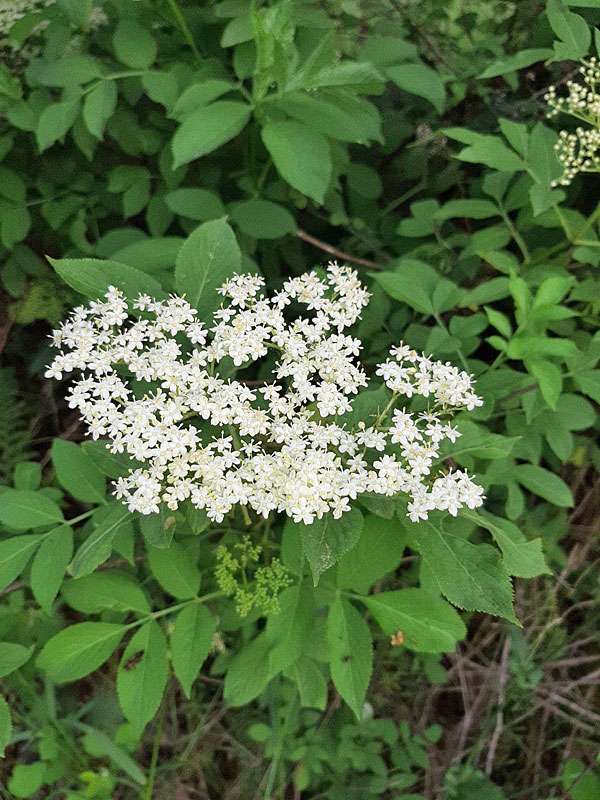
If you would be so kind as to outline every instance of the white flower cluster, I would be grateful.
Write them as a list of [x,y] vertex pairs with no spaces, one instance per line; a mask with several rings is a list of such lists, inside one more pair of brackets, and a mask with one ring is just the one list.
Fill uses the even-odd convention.
[[582,76],[583,82],[570,81],[566,83],[567,93],[566,97],[558,97],[554,86],[550,86],[544,98],[550,105],[549,118],[563,112],[592,126],[591,128],[577,127],[575,132],[561,131],[554,149],[563,168],[563,175],[552,183],[553,186],[568,186],[579,172],[600,172],[600,94],[598,90],[600,83],[600,64],[595,57],[585,62],[579,71]]
[[[342,332],[357,320],[369,297],[352,269],[332,263],[323,279],[314,271],[289,280],[270,298],[263,294],[263,279],[254,275],[236,275],[219,290],[226,300],[208,330],[184,298],[173,296],[161,302],[142,295],[133,303],[138,318],[131,318],[123,294],[111,287],[103,300],[78,308],[53,336],[55,347],[62,348],[45,375],[59,379],[76,369],[83,372],[69,394],[69,406],[79,410],[93,438],[106,437],[111,452],[126,453],[144,464],[116,483],[116,493],[133,512],[156,513],[162,503],[173,509],[187,499],[218,523],[238,504],[264,516],[281,511],[305,525],[331,512],[338,519],[360,493],[408,494],[410,519],[426,519],[429,511],[439,508],[455,515],[464,504],[471,508],[482,505],[483,491],[463,471],[434,471],[441,442],[460,435],[445,419],[458,409],[471,409],[482,403],[473,391],[470,376],[451,365],[434,362],[401,344],[377,371],[392,392],[388,404],[376,418],[349,428],[339,417],[352,409],[350,398],[368,383],[365,373],[355,362],[361,342]],[[218,365],[228,356],[238,368],[271,356],[273,382],[254,388],[241,380],[221,378]],[[399,401],[417,395],[428,398],[427,411],[416,413]]]

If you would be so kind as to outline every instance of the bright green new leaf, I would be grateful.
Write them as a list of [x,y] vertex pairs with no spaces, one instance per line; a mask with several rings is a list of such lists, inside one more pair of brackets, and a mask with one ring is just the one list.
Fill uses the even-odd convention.
[[31,570],[31,588],[36,600],[45,612],[49,614],[55,599],[62,584],[67,567],[73,557],[73,529],[66,524],[58,527],[45,536],[33,560]]
[[125,625],[100,622],[84,622],[66,627],[48,641],[37,658],[37,666],[46,673],[49,679],[57,683],[64,683],[77,680],[100,667],[114,652],[127,629]]
[[25,530],[54,524],[63,521],[63,513],[57,504],[40,492],[19,490],[9,488],[2,493],[0,501],[0,523],[15,530]]
[[172,542],[169,548],[158,548],[147,545],[148,561],[153,575],[166,592],[179,599],[186,599],[197,595],[200,587],[200,572],[187,546],[178,542]]
[[420,652],[440,653],[453,651],[458,641],[466,636],[466,628],[459,615],[448,603],[424,590],[415,588],[408,588],[396,591],[378,593],[361,599],[386,634],[391,635],[401,631],[407,648]]
[[161,627],[156,621],[150,621],[142,626],[130,640],[122,655],[117,675],[117,692],[120,706],[125,716],[140,733],[148,722],[153,718],[161,702],[169,671],[166,640]]
[[172,142],[172,150],[174,158],[174,169],[211,152],[235,137],[241,132],[250,118],[251,108],[247,104],[237,101],[225,101],[215,102],[200,108],[186,116],[174,136]]
[[58,481],[67,492],[78,500],[87,503],[104,503],[106,492],[106,485],[105,478],[89,456],[82,449],[79,445],[64,439],[55,438],[51,448],[52,460],[56,473]]
[[223,95],[231,91],[235,88],[233,84],[228,81],[217,79],[209,79],[201,82],[193,84],[184,90],[175,103],[171,116],[177,120],[182,121],[191,113],[202,107],[206,106]]
[[291,186],[317,203],[322,204],[331,179],[332,165],[329,145],[325,136],[298,121],[284,121],[282,122],[269,122],[263,127],[261,133],[263,141],[272,158],[278,172]]
[[286,114],[322,134],[343,141],[367,144],[369,140],[381,140],[380,117],[376,108],[370,103],[353,95],[344,93],[339,92],[324,92],[312,95],[305,92],[287,93],[275,101],[275,107],[282,109]]
[[330,665],[332,678],[336,689],[353,711],[358,719],[362,718],[363,705],[372,670],[373,648],[370,630],[362,616],[352,604],[337,597],[330,609],[327,622],[327,634],[331,657]]
[[585,20],[579,15],[570,11],[562,0],[548,0],[546,7],[546,14],[554,33],[563,41],[553,43],[557,60],[578,60],[586,55],[591,43],[591,31]]
[[241,252],[234,233],[224,218],[202,224],[187,238],[178,254],[175,272],[175,281],[177,290],[184,295],[190,304],[197,309],[201,320],[208,324],[214,312],[219,308],[222,299],[215,290],[241,269]]
[[174,672],[180,683],[187,698],[191,697],[191,688],[212,646],[215,629],[215,620],[204,604],[194,603],[181,610],[176,618],[170,639],[171,658]]

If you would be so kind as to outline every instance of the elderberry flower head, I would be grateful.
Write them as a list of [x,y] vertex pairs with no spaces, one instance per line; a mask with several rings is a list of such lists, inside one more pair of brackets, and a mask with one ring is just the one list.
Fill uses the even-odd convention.
[[556,87],[551,85],[544,97],[550,108],[547,117],[552,117],[564,112],[591,127],[578,126],[574,132],[560,131],[555,147],[556,155],[563,168],[563,174],[556,180],[552,182],[553,186],[568,186],[579,172],[600,172],[600,94],[599,90],[600,80],[600,64],[594,56],[584,63],[579,72],[582,77],[582,82],[570,81],[566,83],[567,95],[563,97],[557,96]]
[[[436,508],[456,515],[461,507],[477,508],[483,502],[483,491],[464,471],[439,468],[441,444],[460,435],[449,421],[456,411],[473,409],[483,403],[473,390],[471,376],[450,364],[433,361],[401,343],[376,370],[387,388],[387,401],[377,415],[350,426],[343,419],[352,409],[352,399],[368,381],[357,360],[361,342],[344,332],[359,318],[370,297],[352,269],[331,262],[324,278],[313,271],[289,280],[271,298],[264,293],[264,281],[256,275],[235,275],[218,290],[225,300],[212,321],[204,321],[182,296],[159,301],[141,294],[133,304],[133,316],[122,293],[111,286],[103,299],[75,309],[53,336],[53,344],[60,350],[45,375],[59,379],[72,372],[80,373],[68,395],[69,407],[78,409],[93,439],[104,438],[111,453],[126,453],[141,464],[116,482],[115,493],[133,512],[156,514],[162,504],[173,510],[186,501],[219,523],[237,504],[265,517],[279,511],[307,525],[329,513],[338,519],[360,493],[407,496],[409,517],[416,522]],[[272,380],[259,387],[222,375],[223,358],[242,368],[264,357],[272,358]],[[419,397],[426,410],[413,411],[412,397]]]

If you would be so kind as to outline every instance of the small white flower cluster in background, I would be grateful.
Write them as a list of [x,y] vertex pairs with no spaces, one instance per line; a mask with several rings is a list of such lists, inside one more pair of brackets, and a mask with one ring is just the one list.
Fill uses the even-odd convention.
[[[162,302],[141,295],[134,304],[139,318],[131,318],[123,294],[111,286],[104,299],[76,309],[53,337],[55,346],[61,349],[45,375],[60,379],[65,372],[82,371],[69,394],[69,406],[79,410],[93,438],[107,437],[112,453],[126,453],[144,464],[116,482],[116,494],[133,511],[151,515],[163,504],[174,510],[187,499],[218,523],[238,504],[252,509],[259,515],[281,512],[306,525],[330,512],[338,519],[360,493],[409,496],[408,514],[412,520],[426,519],[430,510],[441,509],[455,515],[462,506],[480,507],[484,494],[465,472],[434,470],[441,442],[460,435],[446,420],[458,409],[472,409],[483,402],[474,394],[470,376],[449,364],[432,361],[401,344],[377,370],[392,393],[388,405],[375,419],[365,420],[350,429],[339,417],[352,409],[351,398],[368,382],[364,371],[356,362],[361,342],[342,332],[356,321],[370,298],[352,269],[331,262],[323,279],[314,271],[289,280],[271,298],[263,295],[264,281],[255,275],[236,275],[219,290],[225,301],[208,330],[185,299],[174,295]],[[240,368],[269,355],[273,356],[272,382],[254,388],[240,380],[219,377],[219,363],[228,356]],[[427,397],[427,411],[413,412],[401,398]],[[134,382],[149,382],[153,388],[141,390]]]
[[579,172],[600,172],[600,94],[598,90],[600,83],[600,64],[594,56],[583,64],[579,71],[582,76],[583,82],[570,81],[566,83],[567,95],[558,98],[555,85],[550,87],[544,97],[550,107],[548,118],[563,112],[592,126],[591,128],[577,127],[575,132],[561,131],[554,149],[563,168],[563,175],[552,183],[553,186],[568,186]]

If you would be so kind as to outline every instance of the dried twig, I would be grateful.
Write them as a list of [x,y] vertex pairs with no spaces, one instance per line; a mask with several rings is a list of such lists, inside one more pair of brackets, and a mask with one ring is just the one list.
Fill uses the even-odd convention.
[[508,666],[511,643],[509,636],[506,636],[502,651],[498,679],[498,708],[495,727],[490,742],[489,748],[486,759],[486,765],[485,769],[487,776],[491,775],[497,748],[502,732],[504,725],[504,705],[505,691],[508,675]]

